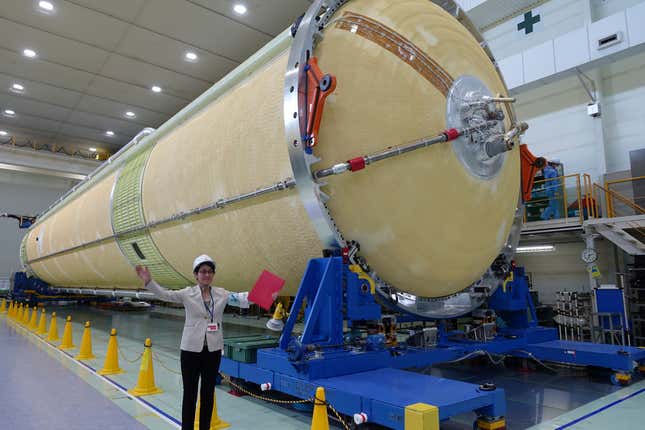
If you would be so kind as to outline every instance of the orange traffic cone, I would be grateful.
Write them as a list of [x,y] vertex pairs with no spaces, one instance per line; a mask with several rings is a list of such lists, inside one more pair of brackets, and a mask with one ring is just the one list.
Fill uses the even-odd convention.
[[[225,428],[230,427],[230,424],[224,421],[218,416],[217,407],[217,400],[214,392],[214,400],[211,419],[211,422],[209,430],[216,430]],[[194,430],[199,430],[200,403],[199,399],[198,401],[195,416],[194,426]]]
[[48,335],[46,339],[46,340],[50,342],[55,342],[60,340],[58,333],[57,327],[56,312],[53,312],[52,314]]
[[322,387],[318,387],[315,394],[313,415],[312,419],[311,430],[329,430],[329,426],[327,410],[324,388]]
[[124,372],[119,366],[118,352],[117,333],[116,329],[113,328],[111,331],[107,351],[106,357],[103,368],[97,372],[98,374],[103,375],[119,374]]
[[41,315],[36,333],[38,335],[43,336],[47,334],[46,325],[46,313],[45,309],[42,309]]
[[144,345],[144,352],[141,359],[141,364],[137,384],[134,388],[127,392],[135,396],[140,396],[156,394],[162,392],[162,390],[155,386],[154,373],[152,357],[151,342],[150,338],[147,338]]
[[0,304],[0,314],[4,314],[8,312],[7,311],[6,299],[3,298],[1,303]]
[[75,348],[72,337],[72,329],[71,316],[67,316],[67,319],[64,327],[64,331],[61,345],[58,347],[61,349],[71,349]]
[[36,331],[38,327],[38,311],[36,306],[34,306],[33,311],[31,314],[31,316],[28,328],[32,331]]
[[84,330],[79,351],[79,354],[75,358],[78,360],[88,360],[97,358],[93,354],[92,348],[91,337],[91,325],[89,321],[86,321]]
[[7,314],[10,319],[13,317],[14,306],[14,302],[12,301],[10,301],[10,302]]

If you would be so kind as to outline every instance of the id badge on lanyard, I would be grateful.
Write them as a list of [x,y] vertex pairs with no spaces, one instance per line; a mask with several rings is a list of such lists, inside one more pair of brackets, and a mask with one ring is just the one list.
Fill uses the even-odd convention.
[[214,300],[212,295],[212,291],[209,291],[211,300],[210,303],[210,307],[205,305],[206,309],[208,312],[210,316],[210,322],[207,326],[207,331],[210,332],[214,332],[218,331],[219,327],[218,323],[214,322]]

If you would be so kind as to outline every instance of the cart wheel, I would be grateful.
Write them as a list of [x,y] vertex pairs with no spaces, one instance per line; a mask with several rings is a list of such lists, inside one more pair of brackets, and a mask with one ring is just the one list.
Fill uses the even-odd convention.
[[616,374],[612,374],[610,377],[610,380],[613,385],[619,385],[619,383],[617,379]]
[[631,382],[631,375],[627,374],[615,373],[611,375],[610,379],[612,384],[618,386],[628,386]]

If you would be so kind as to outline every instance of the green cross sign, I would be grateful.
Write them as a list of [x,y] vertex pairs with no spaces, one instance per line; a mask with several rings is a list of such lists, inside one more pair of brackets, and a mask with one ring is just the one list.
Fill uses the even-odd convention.
[[524,30],[526,34],[532,33],[534,25],[541,21],[541,18],[539,14],[535,16],[532,15],[532,11],[529,11],[524,14],[524,20],[516,25],[518,31]]

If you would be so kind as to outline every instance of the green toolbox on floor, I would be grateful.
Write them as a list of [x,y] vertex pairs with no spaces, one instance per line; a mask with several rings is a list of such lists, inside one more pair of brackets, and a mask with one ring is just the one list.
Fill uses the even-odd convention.
[[265,335],[255,335],[253,336],[247,336],[224,339],[224,353],[226,357],[239,362],[250,363],[255,363],[257,359],[257,350],[263,348],[269,348],[276,347],[280,340],[276,337]]

